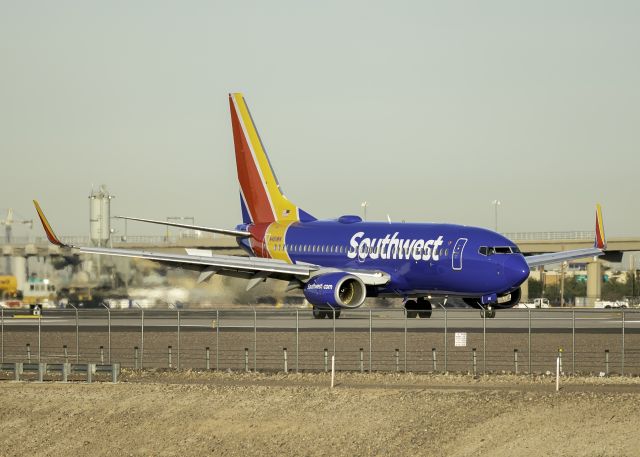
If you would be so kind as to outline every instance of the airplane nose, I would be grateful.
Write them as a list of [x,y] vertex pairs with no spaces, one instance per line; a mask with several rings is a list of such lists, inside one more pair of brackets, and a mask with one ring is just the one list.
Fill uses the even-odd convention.
[[512,285],[514,287],[518,286],[528,279],[530,273],[530,269],[523,255],[514,255],[504,262],[504,276]]

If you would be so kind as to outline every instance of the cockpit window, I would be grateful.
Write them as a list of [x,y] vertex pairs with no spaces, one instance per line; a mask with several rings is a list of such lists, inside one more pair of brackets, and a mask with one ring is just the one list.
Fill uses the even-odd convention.
[[499,246],[495,247],[489,246],[481,246],[478,251],[480,255],[488,256],[496,254],[504,254],[519,253],[521,252],[519,248],[514,246],[513,247],[505,246]]

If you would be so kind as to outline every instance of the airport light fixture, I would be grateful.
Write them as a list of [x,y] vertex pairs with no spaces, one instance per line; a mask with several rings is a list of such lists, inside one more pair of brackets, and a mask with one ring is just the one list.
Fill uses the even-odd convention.
[[492,205],[494,206],[494,228],[497,233],[498,230],[498,208],[501,204],[501,201],[496,199],[492,201]]

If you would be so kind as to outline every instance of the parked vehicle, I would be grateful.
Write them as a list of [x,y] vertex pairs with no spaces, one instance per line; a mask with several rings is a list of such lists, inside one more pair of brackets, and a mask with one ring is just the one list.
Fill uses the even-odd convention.
[[536,298],[531,302],[522,302],[517,305],[516,308],[527,308],[529,309],[550,308],[549,300],[546,298]]

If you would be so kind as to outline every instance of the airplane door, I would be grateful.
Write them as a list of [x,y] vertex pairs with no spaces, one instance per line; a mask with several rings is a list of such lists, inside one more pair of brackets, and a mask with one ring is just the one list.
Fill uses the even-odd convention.
[[456,243],[453,250],[452,257],[452,270],[462,270],[462,256],[464,248],[468,240],[467,238],[459,238]]

